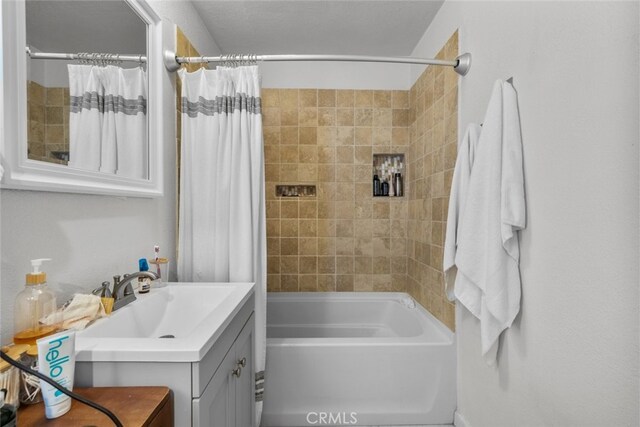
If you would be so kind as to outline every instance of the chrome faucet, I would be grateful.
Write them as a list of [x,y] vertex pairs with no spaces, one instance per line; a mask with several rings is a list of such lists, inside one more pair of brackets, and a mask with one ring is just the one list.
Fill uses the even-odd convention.
[[136,300],[136,297],[131,282],[140,277],[146,277],[156,281],[159,277],[154,273],[150,271],[141,271],[130,274],[125,274],[123,279],[121,281],[119,276],[113,276],[114,282],[112,295],[113,295],[114,301],[113,312]]

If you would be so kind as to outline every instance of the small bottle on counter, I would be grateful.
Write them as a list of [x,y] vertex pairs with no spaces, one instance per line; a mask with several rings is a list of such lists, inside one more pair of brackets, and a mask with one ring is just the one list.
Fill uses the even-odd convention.
[[[41,402],[43,399],[41,391],[40,380],[37,378],[25,372],[21,372],[21,379],[22,387],[21,385],[19,396],[21,404],[33,404]],[[38,372],[38,350],[36,345],[33,345],[28,348],[26,352],[22,354],[20,360],[22,364]]]
[[[147,293],[150,291],[151,283],[151,279],[148,277],[138,277],[138,289],[139,293]],[[139,261],[139,269],[141,272],[150,270],[149,269],[148,263],[146,258],[140,258]]]

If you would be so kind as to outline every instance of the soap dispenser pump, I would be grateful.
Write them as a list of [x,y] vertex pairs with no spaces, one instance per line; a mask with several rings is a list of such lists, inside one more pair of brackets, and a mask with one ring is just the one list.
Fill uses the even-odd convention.
[[52,260],[47,258],[31,260],[32,272],[26,275],[26,286],[16,297],[14,308],[14,344],[23,344],[36,345],[36,340],[56,332],[57,328],[57,324],[49,325],[41,324],[42,319],[56,312],[57,307],[56,296],[47,285],[46,280],[46,273],[40,270],[42,262]]

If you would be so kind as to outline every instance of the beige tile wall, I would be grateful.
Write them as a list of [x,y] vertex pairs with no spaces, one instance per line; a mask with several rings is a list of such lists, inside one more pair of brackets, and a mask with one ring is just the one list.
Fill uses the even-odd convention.
[[[410,149],[408,155],[409,174],[408,261],[407,291],[418,301],[451,329],[455,329],[455,306],[448,301],[444,293],[444,282],[442,269],[443,247],[450,189],[457,149],[458,75],[451,68],[429,66],[410,89]],[[456,58],[458,50],[458,35],[456,31],[437,55],[438,59]]]
[[[407,260],[406,255],[408,198],[373,198],[372,193],[372,153],[406,153],[408,149],[409,99],[406,91],[288,89],[262,89],[266,173],[268,260],[268,290],[274,291],[405,291]],[[317,198],[277,198],[275,192],[276,184],[311,184],[317,186]]]
[[55,87],[48,88],[32,81],[27,81],[27,88],[28,126],[27,139],[30,159],[66,164],[66,162],[56,158],[50,153],[54,151],[69,151],[69,88]]

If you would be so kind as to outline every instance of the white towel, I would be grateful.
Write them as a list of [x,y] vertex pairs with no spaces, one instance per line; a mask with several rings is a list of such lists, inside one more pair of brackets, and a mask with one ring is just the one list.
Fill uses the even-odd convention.
[[99,296],[87,294],[75,294],[69,304],[63,307],[41,320],[42,323],[48,325],[58,325],[65,330],[69,329],[80,330],[84,329],[92,322],[106,315],[103,305]]
[[517,231],[525,227],[525,202],[521,135],[516,92],[511,84],[498,81],[494,87],[479,140],[465,204],[465,212],[459,228],[458,245],[455,260],[458,272],[455,284],[455,297],[480,320],[482,353],[488,364],[494,364],[498,348],[500,333],[511,325],[520,309],[521,286],[519,271],[519,244]]
[[458,239],[458,229],[462,216],[476,150],[481,128],[478,124],[470,124],[467,128],[465,135],[459,142],[457,150],[457,157],[453,176],[449,202],[446,232],[443,261],[443,267],[445,283],[445,288],[448,299],[452,301],[455,299],[454,291],[454,287],[457,269],[455,265],[455,258]]

